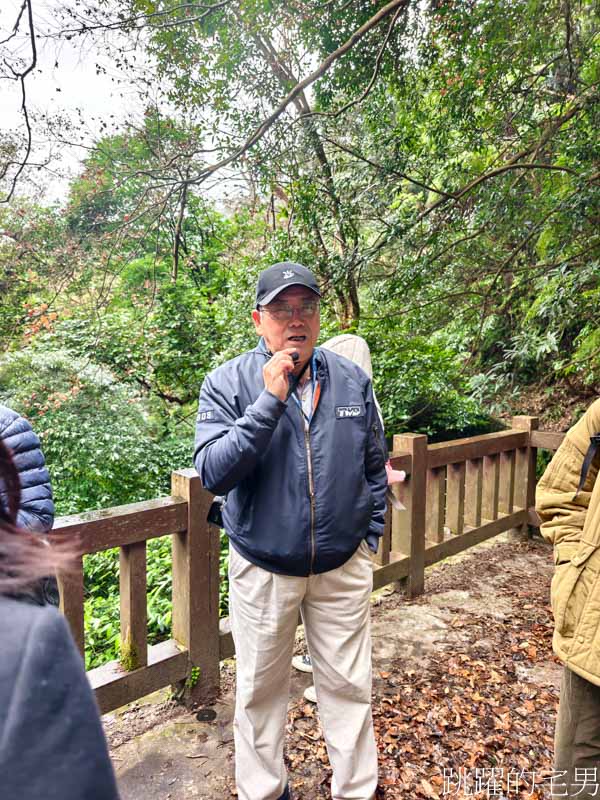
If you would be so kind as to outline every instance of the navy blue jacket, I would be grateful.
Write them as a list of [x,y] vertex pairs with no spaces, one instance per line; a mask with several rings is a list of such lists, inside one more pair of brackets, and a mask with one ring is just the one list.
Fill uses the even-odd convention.
[[[0,405],[0,438],[12,452],[21,483],[21,502],[16,525],[35,531],[46,532],[52,528],[54,517],[54,507],[49,475],[45,465],[45,460],[40,446],[40,442],[27,420],[8,407]],[[0,486],[0,502],[6,502],[1,483]]]
[[[265,389],[262,370],[270,355],[262,339],[257,348],[229,361],[209,374],[202,385],[196,428],[195,466],[206,489],[227,497],[223,512],[224,528],[238,551],[248,560],[272,572],[300,576],[328,571],[346,563],[367,535],[381,536],[384,525],[386,483],[385,444],[368,376],[350,360],[324,349],[315,351],[320,397],[307,434],[299,407],[291,398],[286,404]],[[312,466],[313,496],[309,472],[309,460]]]
[[4,800],[118,800],[117,788],[94,697],[86,676],[82,660],[74,645],[65,619],[54,608],[37,606],[0,595],[0,796]]

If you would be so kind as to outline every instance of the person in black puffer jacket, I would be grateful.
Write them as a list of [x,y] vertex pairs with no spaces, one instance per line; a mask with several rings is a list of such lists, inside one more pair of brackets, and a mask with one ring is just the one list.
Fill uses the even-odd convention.
[[[52,527],[54,519],[54,507],[50,479],[46,466],[39,439],[26,419],[10,408],[0,405],[0,438],[11,451],[21,484],[21,501],[16,522],[19,527],[42,533],[48,532]],[[0,485],[0,496],[4,488]]]
[[119,800],[117,787],[99,717],[98,708],[85,673],[83,661],[74,644],[65,618],[54,608],[30,602],[32,585],[57,568],[64,570],[75,564],[78,543],[49,534],[53,547],[43,546],[39,537],[29,531],[15,527],[19,504],[19,479],[9,450],[0,440],[0,477],[3,486],[0,507],[0,797],[5,800]]
[[[21,486],[21,499],[16,521],[19,528],[43,534],[51,530],[54,520],[54,508],[50,478],[47,470],[39,439],[26,419],[7,406],[0,405],[0,439],[11,452],[18,473]],[[37,593],[40,601],[58,605],[59,601],[58,589],[55,577],[47,577],[40,582]],[[5,487],[0,478],[0,502],[4,502],[6,498]]]

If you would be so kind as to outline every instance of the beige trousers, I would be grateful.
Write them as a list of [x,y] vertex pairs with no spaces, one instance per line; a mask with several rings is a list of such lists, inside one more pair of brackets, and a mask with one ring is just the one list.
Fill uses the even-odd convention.
[[343,566],[322,574],[299,577],[274,574],[248,562],[230,545],[229,576],[230,617],[237,657],[237,681],[234,732],[236,756],[236,780],[239,800],[278,800],[286,795],[287,775],[283,759],[283,743],[289,697],[291,662],[299,610],[302,616],[311,659],[321,721],[333,774],[332,800],[371,800],[377,787],[377,755],[371,712],[371,669],[370,596],[372,589],[372,563],[367,543],[363,542],[357,551]]

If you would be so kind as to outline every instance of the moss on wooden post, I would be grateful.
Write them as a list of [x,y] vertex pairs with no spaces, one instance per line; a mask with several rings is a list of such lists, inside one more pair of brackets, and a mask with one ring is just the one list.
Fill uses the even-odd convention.
[[139,668],[141,665],[138,650],[129,633],[124,640],[120,642],[120,649],[119,662],[122,668],[127,671],[132,671]]
[[187,703],[206,702],[215,698],[220,689],[220,638],[219,625],[220,537],[219,530],[207,522],[207,515],[213,496],[203,488],[195,469],[175,471],[172,476],[172,494],[188,501],[187,530],[173,535],[173,637],[189,651],[189,665],[188,680],[184,698]]

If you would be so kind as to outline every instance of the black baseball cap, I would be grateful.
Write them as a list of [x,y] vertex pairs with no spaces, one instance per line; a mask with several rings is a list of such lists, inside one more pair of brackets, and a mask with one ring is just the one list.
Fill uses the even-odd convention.
[[295,285],[305,286],[321,298],[321,293],[315,276],[309,269],[295,262],[284,261],[275,264],[261,272],[258,279],[256,293],[256,306],[267,305],[281,292],[290,286]]

